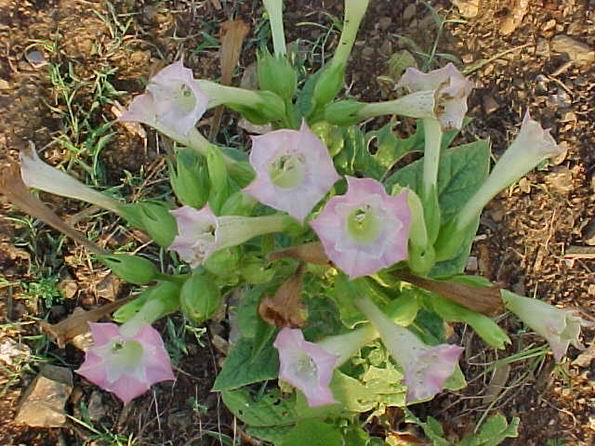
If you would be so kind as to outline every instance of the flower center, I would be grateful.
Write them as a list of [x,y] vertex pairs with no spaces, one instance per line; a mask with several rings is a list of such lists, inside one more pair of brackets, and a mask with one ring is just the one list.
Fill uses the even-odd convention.
[[357,242],[363,244],[368,244],[377,240],[382,231],[382,227],[380,219],[379,219],[371,205],[366,204],[357,208],[350,213],[347,218],[347,233]]
[[129,370],[134,368],[141,362],[144,350],[142,345],[137,340],[117,340],[112,343],[111,347],[111,351],[114,369],[121,370]]
[[183,83],[178,87],[175,97],[176,104],[183,113],[191,113],[197,105],[197,99],[190,87],[187,84]]
[[286,154],[278,157],[272,162],[269,168],[269,174],[272,182],[277,186],[284,189],[289,189],[297,187],[303,182],[305,174],[305,161],[302,155],[296,154]]
[[296,367],[296,371],[298,375],[305,377],[311,378],[316,376],[318,370],[316,364],[309,355],[303,354],[297,362]]

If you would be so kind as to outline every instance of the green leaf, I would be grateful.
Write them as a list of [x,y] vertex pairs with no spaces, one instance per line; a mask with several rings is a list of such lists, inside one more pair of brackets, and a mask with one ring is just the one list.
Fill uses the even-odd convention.
[[404,410],[406,415],[405,422],[413,423],[419,426],[423,429],[424,433],[429,440],[431,440],[434,446],[452,446],[452,444],[444,438],[444,432],[442,427],[440,423],[435,419],[431,417],[427,418],[426,422],[422,421],[413,414],[409,409],[405,408]]
[[518,432],[519,418],[513,418],[509,425],[506,419],[502,414],[496,414],[487,419],[477,434],[465,437],[461,442],[457,443],[457,446],[496,446],[501,444],[507,438],[518,438]]
[[343,446],[343,439],[339,430],[335,427],[321,421],[314,419],[309,419],[298,422],[294,428],[287,434],[281,443],[281,446]]
[[[440,162],[438,177],[438,198],[442,221],[446,222],[456,215],[464,205],[487,178],[489,165],[490,149],[488,140],[478,140],[474,142],[443,151]],[[463,272],[479,222],[478,218],[476,223],[470,226],[459,252],[454,258],[444,262],[439,262],[429,274],[434,277],[445,277]],[[418,160],[398,171],[386,180],[386,186],[390,191],[397,184],[411,188],[419,194],[422,190],[423,174],[423,160]]]
[[277,389],[268,391],[263,395],[259,397],[255,397],[247,388],[233,390],[226,390],[222,392],[222,397],[225,404],[230,411],[239,419],[251,427],[272,428],[294,425],[298,420],[294,407],[295,403],[294,399],[286,399],[281,397],[280,393]]
[[275,445],[280,445],[287,434],[292,430],[293,426],[286,426],[264,427],[256,427],[248,426],[246,429],[246,433],[250,436],[271,443]]
[[217,377],[213,386],[213,391],[220,391],[238,388],[250,384],[276,378],[278,374],[279,366],[278,354],[270,342],[263,346],[258,354],[253,355],[253,350],[256,348],[253,339],[241,338],[230,352],[224,363],[221,371]]
[[375,158],[369,152],[365,134],[356,126],[352,126],[343,130],[344,147],[334,159],[335,165],[340,174],[347,175],[361,175],[377,179],[381,178],[385,170],[380,166]]

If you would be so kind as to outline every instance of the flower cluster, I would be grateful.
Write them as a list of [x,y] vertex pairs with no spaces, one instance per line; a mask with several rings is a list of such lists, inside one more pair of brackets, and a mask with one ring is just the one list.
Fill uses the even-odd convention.
[[[344,85],[346,65],[369,0],[347,0],[339,47],[330,62],[303,83],[284,42],[282,0],[265,0],[273,38],[274,54],[263,48],[257,59],[258,91],[232,87],[194,77],[192,70],[178,60],[150,78],[145,92],[135,97],[119,119],[150,126],[176,142],[167,157],[173,194],[165,199],[129,203],[92,189],[57,168],[45,163],[30,146],[21,153],[21,177],[26,186],[84,201],[119,214],[130,225],[145,232],[172,257],[161,256],[161,269],[143,255],[112,254],[98,250],[98,259],[124,280],[141,287],[139,296],[116,311],[112,317],[123,325],[91,322],[89,326],[94,343],[77,373],[128,403],[156,383],[174,379],[173,369],[162,339],[151,323],[177,310],[198,324],[223,313],[238,313],[230,317],[232,348],[214,387],[230,395],[242,387],[273,378],[277,367],[282,390],[294,386],[310,405],[328,417],[344,409],[364,411],[384,407],[384,392],[397,388],[386,404],[405,405],[430,399],[443,390],[465,386],[458,364],[464,347],[447,343],[446,336],[434,327],[447,323],[467,322],[487,344],[503,349],[507,335],[489,316],[508,309],[548,342],[556,361],[561,361],[571,345],[580,348],[579,335],[584,322],[576,313],[510,293],[475,277],[461,277],[481,213],[487,202],[546,159],[561,152],[553,137],[526,113],[517,136],[489,173],[489,145],[481,140],[449,150],[445,133],[462,130],[473,83],[452,64],[425,74],[413,66],[406,69],[391,100],[367,104],[351,98],[336,99]],[[223,104],[266,132],[251,136],[250,153],[210,143],[195,127],[209,109]],[[393,121],[381,130],[369,131],[360,123],[380,115],[396,115],[415,119],[420,132],[405,141],[393,130]],[[366,380],[379,366],[381,356],[393,382],[379,390]],[[354,394],[373,395],[368,402],[349,405],[347,385],[355,386]],[[401,169],[407,150],[423,152],[423,157]],[[240,297],[240,305],[223,306],[229,296]],[[244,364],[241,376],[228,368]],[[287,399],[283,403],[299,404],[300,399]],[[374,360],[365,355],[376,348]],[[459,174],[451,174],[457,162]]]

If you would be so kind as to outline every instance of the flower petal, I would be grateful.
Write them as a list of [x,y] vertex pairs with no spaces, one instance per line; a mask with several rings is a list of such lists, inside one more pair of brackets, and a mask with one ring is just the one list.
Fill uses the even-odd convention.
[[[407,249],[411,219],[411,214],[405,192],[395,196],[390,196],[386,193],[382,184],[375,180],[367,178],[362,179],[347,177],[348,190],[345,195],[331,198],[317,217],[310,224],[322,242],[326,254],[333,263],[352,278],[368,275],[407,258],[408,253]],[[369,217],[372,225],[368,231],[368,235],[362,233],[364,238],[357,238],[350,230],[350,224],[360,210],[362,215]]]
[[303,221],[314,207],[324,196],[339,178],[326,147],[303,122],[299,131],[283,129],[274,131],[252,138],[253,144],[250,156],[250,162],[256,173],[256,179],[243,190],[262,203],[278,210],[286,212],[299,221]]
[[283,328],[279,333],[273,345],[279,352],[280,365],[279,378],[287,382],[302,391],[306,397],[310,407],[336,403],[329,386],[338,357],[329,353],[317,344],[305,341],[302,331],[298,329]]

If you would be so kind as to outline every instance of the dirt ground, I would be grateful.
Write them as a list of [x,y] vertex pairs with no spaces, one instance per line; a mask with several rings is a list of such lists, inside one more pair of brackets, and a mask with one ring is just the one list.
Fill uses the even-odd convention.
[[[568,152],[495,199],[484,214],[468,272],[483,275],[519,293],[539,297],[551,303],[580,309],[586,319],[593,320],[595,291],[593,251],[595,211],[593,92],[592,52],[595,34],[593,1],[460,0],[459,9],[446,0],[430,2],[441,17],[447,17],[434,54],[439,64],[457,60],[477,85],[470,99],[470,116],[474,118],[460,138],[489,137],[497,157],[516,133],[527,106]],[[0,0],[0,163],[12,161],[26,139],[45,149],[51,163],[67,163],[74,175],[88,173],[97,186],[110,187],[124,182],[122,193],[142,194],[159,193],[166,177],[163,150],[150,132],[145,136],[116,124],[106,134],[97,129],[114,120],[116,104],[126,104],[155,69],[182,56],[197,77],[218,78],[217,40],[220,22],[240,17],[252,26],[242,54],[241,69],[250,64],[265,30],[259,1],[170,1]],[[227,444],[223,437],[258,444],[245,437],[216,394],[208,393],[221,356],[211,339],[225,333],[225,323],[212,323],[196,343],[197,333],[163,324],[161,328],[179,358],[176,382],[160,385],[125,408],[77,377],[68,412],[80,420],[82,407],[95,409],[92,429],[70,419],[63,429],[31,429],[12,423],[21,391],[30,383],[40,364],[45,362],[77,368],[83,358],[75,348],[60,349],[39,335],[38,319],[61,320],[77,306],[87,308],[128,294],[130,290],[91,265],[82,249],[40,224],[23,219],[23,215],[4,202],[0,222],[0,343],[10,337],[28,345],[28,354],[11,365],[0,362],[0,445],[125,445],[129,436],[140,445],[190,445]],[[441,421],[452,440],[472,430],[482,418],[497,411],[521,418],[520,437],[508,444],[544,445],[592,445],[595,432],[593,361],[571,348],[568,361],[556,367],[550,355],[523,359],[522,355],[544,342],[526,332],[513,317],[501,320],[514,341],[507,354],[520,354],[519,360],[490,372],[485,370],[498,356],[459,326],[452,333],[468,345],[462,365],[470,386],[460,393],[446,394],[414,410],[420,416],[431,415]],[[439,30],[434,17],[424,2],[372,0],[355,48],[348,79],[351,94],[370,100],[388,99],[394,91],[388,59],[399,50],[407,49],[421,61],[431,52]],[[295,0],[286,2],[286,25],[289,42],[298,40],[305,57],[316,63],[337,44],[338,34],[332,22],[341,16],[342,0]],[[142,246],[143,238],[104,213],[89,219],[77,202],[41,195],[63,217],[77,223],[77,228],[109,247],[120,244]],[[218,139],[229,144],[239,144],[247,136],[231,137],[237,127],[233,115],[226,112]],[[590,47],[591,56],[560,52],[560,42],[567,37]],[[402,412],[389,412],[389,431],[399,432]],[[584,342],[592,346],[593,332],[586,331]],[[200,127],[208,131],[208,119]],[[473,4],[480,3],[474,16]]]

